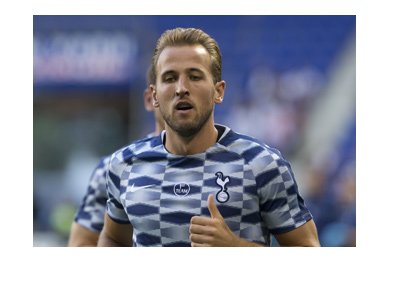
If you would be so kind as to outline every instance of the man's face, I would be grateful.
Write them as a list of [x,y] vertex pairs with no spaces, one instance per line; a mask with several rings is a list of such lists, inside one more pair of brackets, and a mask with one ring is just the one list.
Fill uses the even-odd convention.
[[193,45],[189,46],[182,46],[166,47],[160,54],[157,64],[157,83],[155,89],[153,86],[154,97],[165,121],[169,127],[180,135],[186,137],[194,135],[211,119],[213,123],[213,113],[214,103],[221,103],[224,93],[225,83],[222,81],[214,84],[211,72],[211,59],[208,53],[204,47],[200,45]]

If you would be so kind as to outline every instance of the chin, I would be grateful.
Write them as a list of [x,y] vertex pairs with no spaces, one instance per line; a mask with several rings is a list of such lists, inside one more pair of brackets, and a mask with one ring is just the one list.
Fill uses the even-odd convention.
[[191,137],[197,133],[198,133],[199,129],[197,128],[179,128],[181,129],[175,131],[181,136],[184,137]]
[[190,124],[186,123],[188,124],[176,124],[173,126],[171,126],[172,129],[181,136],[184,137],[190,137],[198,133],[202,126],[201,126],[197,124]]

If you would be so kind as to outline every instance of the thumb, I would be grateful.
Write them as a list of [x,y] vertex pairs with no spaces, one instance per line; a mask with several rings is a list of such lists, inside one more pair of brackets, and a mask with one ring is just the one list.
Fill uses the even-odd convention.
[[223,219],[223,218],[218,209],[215,203],[215,201],[213,195],[209,195],[208,198],[208,208],[212,218],[219,218]]

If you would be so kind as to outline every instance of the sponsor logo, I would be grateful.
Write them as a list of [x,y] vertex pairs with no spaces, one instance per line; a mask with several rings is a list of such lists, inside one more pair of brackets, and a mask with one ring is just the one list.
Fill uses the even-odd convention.
[[176,196],[180,196],[182,197],[187,195],[190,191],[190,185],[185,183],[179,183],[174,186],[174,192]]

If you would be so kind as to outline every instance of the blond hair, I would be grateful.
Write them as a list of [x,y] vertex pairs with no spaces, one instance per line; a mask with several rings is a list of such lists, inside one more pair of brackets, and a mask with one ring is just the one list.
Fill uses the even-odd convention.
[[196,45],[202,45],[206,49],[209,54],[211,58],[211,71],[213,78],[214,83],[221,81],[222,73],[222,60],[221,56],[220,49],[216,41],[211,37],[200,29],[192,28],[177,28],[165,31],[158,40],[156,47],[153,54],[151,68],[151,74],[150,78],[154,81],[157,75],[156,65],[160,55],[164,48],[171,46]]

